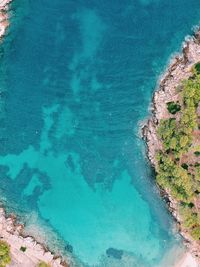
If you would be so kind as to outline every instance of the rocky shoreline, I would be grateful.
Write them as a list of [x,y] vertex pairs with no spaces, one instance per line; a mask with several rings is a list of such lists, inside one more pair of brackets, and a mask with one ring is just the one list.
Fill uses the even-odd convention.
[[37,242],[34,238],[30,236],[26,236],[23,231],[25,227],[21,224],[17,224],[15,215],[11,215],[7,216],[4,209],[0,207],[0,238],[8,243],[10,247],[11,260],[11,264],[8,265],[14,267],[26,266],[30,267],[34,267],[38,266],[39,262],[44,262],[48,263],[52,267],[66,267],[69,265],[63,261],[61,257],[55,255],[47,249],[44,245]]
[[[159,85],[153,96],[151,111],[152,115],[151,116],[142,128],[142,135],[146,142],[147,146],[147,154],[150,162],[153,167],[157,170],[156,153],[162,149],[162,144],[158,137],[157,132],[158,126],[161,119],[168,118],[168,112],[166,103],[172,101],[176,102],[179,98],[179,93],[177,89],[181,84],[182,81],[188,79],[192,74],[192,68],[196,63],[200,62],[200,29],[198,29],[193,36],[187,38],[183,45],[181,54],[177,55],[172,59],[170,64],[164,75],[161,77]],[[161,188],[161,194],[166,200],[170,211],[174,217],[177,223],[178,228],[180,233],[184,238],[184,242],[189,251],[197,260],[198,264],[200,264],[200,243],[193,240],[190,236],[185,229],[182,228],[181,219],[178,212],[177,201],[171,197],[170,193],[165,191],[164,193]]]
[[[24,233],[24,225],[16,223],[16,216],[12,214],[7,216],[4,208],[0,207],[0,239],[6,241],[10,247],[11,262],[8,266],[17,267],[25,266],[32,267],[36,267],[40,262],[44,262],[48,264],[53,267],[68,267],[69,265],[63,261],[61,257],[53,254],[50,250],[46,248],[44,244],[37,242],[36,239],[31,236],[26,236]],[[9,5],[12,0],[0,0],[0,41],[3,38],[9,25]]]
[[[156,159],[155,157],[156,153],[162,146],[156,132],[160,119],[167,117],[167,111],[165,103],[172,101],[177,101],[179,96],[176,89],[180,85],[182,80],[189,78],[191,74],[191,69],[194,64],[200,61],[200,30],[199,30],[183,44],[182,53],[174,58],[171,63],[165,74],[160,80],[160,84],[153,97],[152,115],[142,130],[143,136],[146,141],[148,150],[148,157],[152,165],[156,170]],[[43,261],[49,264],[53,267],[66,267],[69,265],[65,262],[63,262],[61,257],[56,256],[43,245],[36,241],[33,237],[24,235],[24,226],[16,222],[16,217],[12,215],[7,216],[4,209],[0,207],[0,238],[6,241],[10,246],[11,257],[12,261],[9,266],[17,267],[24,266],[34,267],[38,265],[39,262]],[[170,210],[177,222],[181,235],[184,237],[185,243],[191,253],[198,261],[200,264],[200,244],[192,240],[186,231],[181,228],[181,220],[178,211],[176,201],[170,196],[169,192],[162,192],[162,194],[167,200]],[[0,3],[0,39],[4,36],[9,25],[9,17],[8,15],[9,5],[12,0],[2,0]]]
[[0,2],[0,38],[1,40],[3,36],[4,36],[9,25],[9,17],[8,13],[9,9],[9,4],[10,4],[12,0],[3,0],[1,1]]

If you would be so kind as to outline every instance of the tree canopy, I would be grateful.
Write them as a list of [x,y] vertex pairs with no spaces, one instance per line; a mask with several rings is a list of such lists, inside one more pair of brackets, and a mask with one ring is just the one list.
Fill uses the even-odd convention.
[[[197,137],[200,133],[198,133],[200,126],[200,118],[198,114],[197,109],[200,103],[200,62],[197,69],[193,69],[193,76],[184,82],[180,88],[179,93],[179,102],[168,102],[166,107],[169,113],[168,119],[161,119],[157,131],[158,136],[162,142],[162,150],[157,153],[157,174],[156,178],[158,185],[166,190],[178,201],[180,208],[180,213],[182,217],[184,226],[195,240],[200,240],[200,214],[199,209],[195,206],[198,201],[200,204],[200,146],[199,139],[195,137],[195,130]],[[186,161],[191,159],[193,156],[193,164]]]
[[0,267],[4,267],[11,262],[10,251],[10,247],[6,242],[1,240],[0,243]]

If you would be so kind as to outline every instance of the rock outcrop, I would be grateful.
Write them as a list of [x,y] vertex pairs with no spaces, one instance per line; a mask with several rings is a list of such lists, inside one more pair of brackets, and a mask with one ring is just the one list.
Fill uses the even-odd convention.
[[15,267],[20,267],[24,266],[33,267],[37,267],[39,262],[45,262],[49,264],[53,267],[63,267],[63,266],[67,267],[67,264],[62,261],[61,257],[56,256],[41,244],[36,241],[33,237],[29,236],[25,236],[23,232],[24,226],[16,223],[16,219],[14,215],[11,215],[7,217],[5,212],[3,208],[0,208],[0,238],[5,241],[10,245],[11,260],[11,264],[8,266]]
[[12,1],[10,0],[2,0],[4,1],[0,1],[0,37],[1,39],[4,35],[8,26],[9,26],[9,15],[8,17],[9,3]]
[[[187,39],[183,44],[182,53],[174,57],[171,61],[170,65],[161,79],[158,87],[154,94],[152,104],[151,110],[152,114],[142,129],[142,133],[147,145],[147,151],[148,157],[152,165],[156,169],[157,168],[156,153],[162,149],[162,143],[159,139],[157,133],[158,126],[161,119],[164,119],[169,117],[166,103],[173,101],[175,102],[179,100],[182,81],[188,79],[192,74],[192,69],[194,65],[200,61],[200,28],[195,34]],[[184,237],[185,243],[191,253],[197,258],[200,264],[200,244],[192,239],[185,229],[183,229],[177,206],[177,202],[170,194],[170,192],[165,192],[161,194],[167,199],[168,206],[176,221],[181,234]]]

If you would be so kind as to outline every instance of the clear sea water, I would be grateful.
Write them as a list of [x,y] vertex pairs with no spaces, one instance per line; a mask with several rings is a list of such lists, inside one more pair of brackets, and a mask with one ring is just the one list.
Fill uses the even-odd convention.
[[173,230],[174,224],[161,200],[154,184],[154,177],[145,156],[145,147],[139,136],[139,125],[147,116],[152,94],[159,76],[164,69],[171,55],[179,50],[181,43],[186,35],[192,32],[192,27],[200,22],[200,2],[196,0],[107,0],[14,0],[11,9],[11,25],[0,51],[0,86],[1,92],[0,107],[1,111],[0,118],[0,185],[1,197],[11,209],[15,209],[20,214],[26,213],[27,224],[31,223],[32,214],[36,215],[38,223],[54,232],[65,252],[74,258],[77,266],[140,267],[171,267],[170,263],[160,264],[172,246],[180,247],[180,241]]

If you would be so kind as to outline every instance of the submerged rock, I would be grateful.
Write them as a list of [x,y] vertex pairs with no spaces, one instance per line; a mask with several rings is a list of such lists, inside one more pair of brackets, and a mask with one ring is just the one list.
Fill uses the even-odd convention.
[[106,250],[106,254],[110,257],[112,256],[113,258],[121,260],[120,259],[122,258],[123,254],[123,250],[119,250],[114,248],[110,248]]

